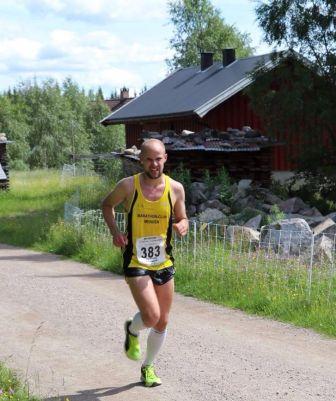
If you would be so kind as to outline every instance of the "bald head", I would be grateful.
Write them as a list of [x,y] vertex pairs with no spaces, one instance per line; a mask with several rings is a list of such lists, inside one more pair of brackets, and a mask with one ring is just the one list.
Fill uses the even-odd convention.
[[142,156],[148,152],[149,151],[156,151],[163,152],[165,155],[166,151],[165,147],[163,143],[163,142],[157,139],[149,139],[145,141],[144,141],[141,146],[141,154]]
[[167,159],[167,156],[164,144],[160,140],[154,139],[150,139],[145,141],[141,146],[140,160],[144,170],[145,176],[150,179],[156,179],[160,178],[163,172],[164,165]]

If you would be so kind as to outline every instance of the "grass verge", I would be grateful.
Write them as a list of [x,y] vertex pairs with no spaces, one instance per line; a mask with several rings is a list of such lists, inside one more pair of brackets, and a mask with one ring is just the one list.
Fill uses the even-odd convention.
[[4,364],[0,362],[0,401],[40,401],[40,399],[30,395],[28,389],[24,386],[13,372],[4,366]]

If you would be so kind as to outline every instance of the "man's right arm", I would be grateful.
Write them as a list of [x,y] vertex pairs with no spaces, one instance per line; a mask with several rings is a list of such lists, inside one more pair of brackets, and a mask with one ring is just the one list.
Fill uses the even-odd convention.
[[129,194],[130,183],[129,182],[129,177],[118,182],[115,188],[103,199],[102,204],[102,210],[103,216],[113,238],[113,244],[119,247],[123,247],[127,245],[127,236],[119,231],[115,218],[115,207],[125,202]]

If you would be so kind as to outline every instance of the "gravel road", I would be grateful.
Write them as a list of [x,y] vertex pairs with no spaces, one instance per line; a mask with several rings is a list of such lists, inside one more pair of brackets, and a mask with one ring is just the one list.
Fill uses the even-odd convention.
[[201,401],[205,400],[256,401],[336,401],[336,340],[326,338],[311,331],[261,318],[249,316],[241,312],[213,305],[176,294],[166,344],[155,366],[163,381],[163,386],[151,389],[143,388],[139,382],[140,363],[128,360],[123,354],[123,325],[125,318],[134,315],[135,307],[123,278],[109,273],[98,271],[87,265],[61,259],[57,256],[35,252],[0,244],[0,359],[20,373],[21,377],[28,380],[31,391],[43,397],[45,401],[63,400],[67,396],[70,401],[139,401]]

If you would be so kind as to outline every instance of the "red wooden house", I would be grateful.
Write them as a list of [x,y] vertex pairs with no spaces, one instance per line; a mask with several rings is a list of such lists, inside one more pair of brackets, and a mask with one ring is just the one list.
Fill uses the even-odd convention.
[[[249,57],[241,59],[236,59],[234,49],[224,49],[222,62],[213,63],[212,53],[202,53],[200,66],[179,69],[167,77],[149,90],[112,113],[101,121],[103,125],[116,124],[125,124],[127,147],[141,144],[140,134],[144,131],[154,131],[173,130],[179,133],[183,130],[200,131],[206,127],[222,131],[226,131],[228,127],[240,129],[244,126],[249,126],[261,132],[267,136],[261,121],[251,108],[248,96],[244,93],[244,89],[252,83],[250,73],[258,66],[274,67],[270,54]],[[273,147],[271,151],[271,170],[276,171],[283,171],[290,170],[290,144]]]

